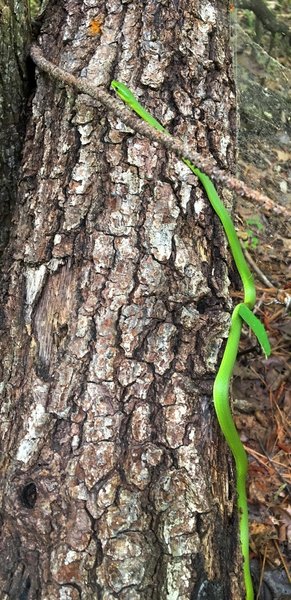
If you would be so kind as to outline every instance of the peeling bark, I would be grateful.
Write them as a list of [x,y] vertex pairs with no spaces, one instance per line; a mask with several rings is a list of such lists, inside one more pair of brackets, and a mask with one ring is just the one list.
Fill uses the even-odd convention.
[[[1,433],[3,437],[2,494],[2,551],[7,559],[0,564],[0,587],[3,598],[53,599],[196,599],[237,600],[243,597],[233,479],[230,488],[228,480],[229,455],[221,438],[212,407],[212,388],[221,346],[229,324],[228,276],[226,245],[222,230],[193,174],[176,159],[111,116],[97,102],[39,73],[24,149],[18,203],[2,276],[3,313],[1,343],[5,349],[2,371]],[[73,73],[89,77],[97,84],[108,86],[113,77],[127,83],[169,130],[195,143],[201,154],[211,152],[223,168],[234,166],[235,103],[228,38],[227,7],[219,1],[160,2],[82,1],[67,0],[47,6],[38,42],[47,57]]]

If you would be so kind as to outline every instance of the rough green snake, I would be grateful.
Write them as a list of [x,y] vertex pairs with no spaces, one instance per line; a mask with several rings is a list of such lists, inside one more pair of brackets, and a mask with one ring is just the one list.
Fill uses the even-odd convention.
[[[256,299],[256,292],[252,275],[247,264],[238,239],[232,219],[219,197],[214,185],[208,176],[202,172],[187,159],[182,159],[200,181],[214,210],[222,223],[236,266],[242,281],[244,292],[244,302],[239,304],[234,308],[231,319],[231,323],[227,341],[220,366],[214,382],[213,392],[214,406],[219,424],[235,460],[236,476],[237,501],[239,512],[239,524],[241,548],[243,559],[243,569],[246,592],[246,600],[254,600],[254,594],[250,570],[249,547],[248,513],[246,489],[246,483],[248,464],[247,456],[235,426],[229,404],[229,385],[237,355],[243,321],[250,327],[256,336],[266,356],[270,355],[271,350],[268,338],[263,325],[252,312]],[[146,122],[157,130],[170,134],[155,118],[151,116],[137,100],[131,91],[123,83],[113,80],[111,86],[122,100]]]

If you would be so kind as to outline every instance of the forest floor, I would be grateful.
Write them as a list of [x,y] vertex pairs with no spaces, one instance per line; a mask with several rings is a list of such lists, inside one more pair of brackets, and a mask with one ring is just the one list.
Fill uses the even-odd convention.
[[[257,598],[261,600],[278,599],[291,599],[291,578],[288,566],[288,554],[291,550],[291,471],[290,467],[291,445],[291,363],[290,359],[291,339],[291,224],[286,216],[273,214],[245,199],[238,198],[236,205],[236,222],[239,236],[246,250],[251,269],[255,276],[257,292],[256,312],[266,326],[272,348],[272,355],[266,359],[261,355],[254,338],[246,330],[234,376],[233,389],[234,407],[237,426],[249,457],[249,483],[250,533],[252,557],[257,565],[257,582],[260,588]],[[266,70],[260,70],[260,60],[254,62],[254,55],[259,54],[259,46],[253,49],[249,43],[247,50],[238,56],[238,76],[241,80],[243,89],[241,103],[251,97],[255,89],[259,99],[257,106],[260,115],[255,114],[256,98],[249,107],[243,103],[241,119],[239,174],[250,186],[263,192],[279,205],[291,208],[291,194],[288,190],[288,174],[290,184],[291,150],[291,139],[287,121],[282,117],[291,87],[291,65],[285,63],[283,77],[280,66],[267,75],[268,80],[266,85]],[[273,106],[275,97],[279,104],[275,110],[281,116],[279,124],[275,116],[272,123],[267,122],[272,110],[268,104],[270,93]],[[267,88],[266,105],[262,107],[262,96]],[[241,293],[234,293],[235,299],[242,299]],[[282,87],[286,90],[281,95]]]
[[[260,207],[254,216],[254,207],[244,199],[236,211],[244,224],[239,232],[243,238],[247,235],[246,243],[250,245],[248,252],[261,274],[255,273],[257,296],[256,312],[263,322],[268,333],[272,348],[272,355],[265,360],[261,355],[255,339],[246,332],[236,369],[233,387],[233,394],[236,411],[236,422],[249,457],[249,490],[251,547],[254,555],[259,561],[263,569],[281,567],[285,570],[288,582],[287,557],[291,547],[291,472],[290,468],[291,440],[290,420],[291,412],[291,369],[290,356],[291,334],[291,278],[287,271],[291,250],[290,244],[291,231],[287,231],[286,217],[265,215]],[[253,180],[250,166],[248,177],[248,181]],[[267,186],[262,186],[267,194]],[[257,223],[263,227],[258,230]],[[269,282],[264,281],[265,276]]]

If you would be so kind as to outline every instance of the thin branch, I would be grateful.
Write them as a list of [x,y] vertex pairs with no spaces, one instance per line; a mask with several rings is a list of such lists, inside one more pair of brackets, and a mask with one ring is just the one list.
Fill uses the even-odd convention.
[[291,213],[284,207],[278,205],[265,195],[249,187],[243,182],[221,170],[216,164],[213,159],[202,158],[201,155],[177,138],[172,137],[162,132],[157,131],[137,117],[137,116],[118,100],[113,97],[103,88],[94,85],[84,78],[78,78],[52,63],[45,58],[38,46],[32,44],[31,51],[31,56],[37,66],[42,70],[46,72],[52,77],[96,99],[114,114],[135,131],[162,145],[175,154],[180,158],[186,158],[208,175],[212,179],[221,183],[227,187],[233,190],[238,194],[249,198],[262,205],[267,209],[279,214],[291,215]]
[[254,271],[256,272],[260,280],[269,288],[273,288],[275,286],[260,269],[253,259],[252,257],[246,249],[243,249],[246,258],[249,263]]

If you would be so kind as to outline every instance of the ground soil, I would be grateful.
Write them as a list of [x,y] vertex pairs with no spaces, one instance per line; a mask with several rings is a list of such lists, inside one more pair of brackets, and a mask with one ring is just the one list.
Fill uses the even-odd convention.
[[[291,447],[290,417],[291,409],[291,363],[290,359],[291,339],[291,223],[285,215],[275,215],[245,199],[238,198],[236,203],[237,227],[242,243],[247,248],[247,258],[251,261],[257,287],[256,313],[262,319],[268,332],[272,348],[272,355],[266,359],[261,355],[253,336],[245,328],[239,359],[235,371],[233,386],[234,407],[237,426],[249,457],[249,490],[250,528],[252,557],[257,560],[257,577],[262,579],[259,598],[291,598],[291,582],[287,556],[291,549],[291,505],[290,501],[291,481],[290,459]],[[241,123],[239,141],[240,154],[238,164],[239,174],[249,185],[267,194],[276,204],[291,208],[291,194],[288,190],[288,178],[290,186],[291,148],[291,132],[287,114],[282,114],[288,106],[290,116],[291,58],[282,53],[283,72],[278,56],[270,71],[266,66],[268,58],[251,40],[247,45],[244,31],[236,48],[241,50],[237,55],[238,85],[242,84],[240,102],[246,102],[241,109]],[[258,92],[260,111],[256,117],[256,100],[247,105],[254,89]],[[270,96],[278,118],[272,120],[272,107],[267,107]],[[240,293],[234,291],[235,298],[243,298]]]

